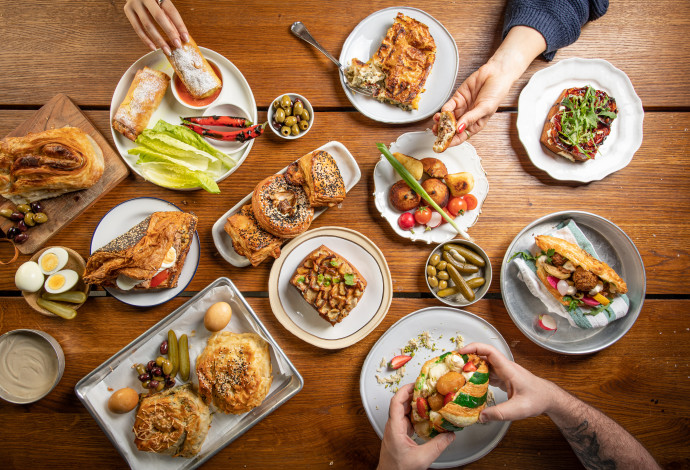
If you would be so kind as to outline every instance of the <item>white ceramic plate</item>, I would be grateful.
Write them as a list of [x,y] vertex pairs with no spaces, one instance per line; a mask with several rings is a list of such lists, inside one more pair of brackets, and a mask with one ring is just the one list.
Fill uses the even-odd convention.
[[341,73],[341,84],[349,100],[362,114],[374,120],[386,123],[400,124],[414,122],[429,118],[441,108],[454,92],[459,60],[457,46],[453,37],[440,22],[422,10],[408,7],[389,7],[371,14],[357,25],[345,41],[339,59],[342,66],[348,66],[354,57],[366,63],[378,49],[389,28],[391,27],[398,12],[402,13],[427,25],[437,47],[435,62],[425,84],[426,91],[422,93],[419,103],[419,110],[406,111],[394,105],[382,103],[372,98],[352,92],[345,84],[344,78]]
[[[471,192],[477,199],[478,204],[476,208],[454,219],[460,228],[466,231],[477,222],[484,201],[489,191],[489,185],[487,177],[475,148],[468,142],[452,147],[441,153],[436,153],[431,149],[436,137],[428,130],[403,134],[389,147],[391,152],[399,152],[418,159],[429,157],[437,158],[444,163],[449,173],[466,172],[472,173],[475,181],[475,187]],[[382,154],[381,158],[374,171],[375,201],[376,207],[397,234],[413,241],[424,241],[428,243],[441,243],[452,239],[458,234],[450,224],[446,223],[426,232],[422,226],[416,226],[411,232],[400,228],[397,221],[402,213],[392,206],[388,197],[391,186],[396,182],[402,179]]]
[[[384,255],[373,242],[359,232],[339,227],[321,227],[299,236],[284,247],[280,257],[273,265],[269,280],[269,297],[273,313],[283,326],[301,339],[322,348],[335,349],[346,347],[357,342],[367,336],[380,322],[386,314],[392,300],[392,280]],[[323,244],[350,262],[361,274],[367,284],[363,295],[357,305],[343,321],[333,326],[318,315],[315,309],[305,301],[300,292],[288,282],[305,257]]]
[[[388,361],[400,353],[400,349],[409,341],[425,331],[429,331],[438,349],[434,352],[429,349],[419,348],[411,361],[406,364],[406,373],[399,385],[401,386],[415,381],[424,362],[447,351],[455,350],[455,344],[449,340],[458,334],[462,335],[465,344],[480,342],[494,346],[512,361],[513,357],[509,347],[502,336],[491,324],[479,317],[463,310],[447,307],[429,307],[406,315],[385,332],[372,348],[363,364],[360,379],[360,394],[368,418],[378,436],[382,438],[388,417],[389,403],[393,394],[375,379],[382,357]],[[511,422],[491,422],[483,425],[477,424],[456,433],[454,441],[430,467],[434,468],[448,468],[467,464],[481,458],[497,446],[508,430]],[[497,404],[508,400],[505,392],[494,386],[490,386]],[[384,369],[381,375],[386,376],[391,372]]]
[[[91,241],[90,254],[129,230],[154,212],[161,211],[182,211],[172,203],[157,198],[143,197],[126,201],[112,208],[101,220],[94,231]],[[109,287],[104,288],[111,295],[126,304],[141,307],[150,307],[164,303],[175,297],[186,288],[196,273],[200,257],[200,244],[198,235],[196,231],[176,287],[172,289],[140,290],[122,291],[118,289]]]
[[[257,123],[258,116],[256,104],[252,91],[243,75],[235,65],[223,56],[212,50],[200,47],[204,56],[214,62],[222,73],[223,88],[219,96],[209,108],[215,108],[222,104],[232,104],[241,108],[249,113],[250,120]],[[132,65],[124,74],[118,83],[111,101],[110,114],[110,122],[126,94],[137,71],[145,66],[163,72],[172,77],[173,69],[161,49],[146,54]],[[172,92],[170,84],[161,103],[150,119],[148,127],[153,128],[160,118],[174,125],[180,124],[180,116],[196,116],[208,114],[208,110],[201,110],[188,108],[177,101]],[[246,146],[237,146],[209,140],[209,143],[230,156],[237,162],[235,166],[219,177],[216,182],[222,181],[239,168],[248,155],[253,145],[254,139]],[[137,156],[127,154],[128,150],[136,147],[135,143],[131,141],[111,127],[111,131],[115,145],[122,158],[132,171],[141,176],[136,165]],[[183,190],[194,190],[199,188],[180,189]]]
[[[215,246],[218,251],[225,260],[234,266],[241,267],[249,266],[250,262],[246,257],[238,255],[233,248],[230,236],[225,232],[224,227],[229,217],[241,209],[241,207],[250,201],[253,193],[250,193],[216,221],[212,229],[212,234]],[[350,152],[342,143],[335,141],[331,141],[315,150],[323,150],[329,153],[335,160],[344,181],[346,191],[350,191],[360,179],[361,173],[356,161]],[[315,208],[314,220],[327,209],[328,208]],[[288,167],[286,166],[278,173],[284,173]],[[301,157],[295,157],[296,160]]]
[[[534,165],[558,180],[586,182],[601,180],[606,176],[627,166],[642,143],[644,113],[641,100],[637,95],[630,80],[625,73],[603,59],[592,59],[570,58],[535,73],[519,95],[517,125],[519,137]],[[571,162],[546,150],[539,142],[548,111],[565,88],[588,85],[606,92],[616,100],[619,112],[611,127],[611,132],[594,159],[581,163]]]

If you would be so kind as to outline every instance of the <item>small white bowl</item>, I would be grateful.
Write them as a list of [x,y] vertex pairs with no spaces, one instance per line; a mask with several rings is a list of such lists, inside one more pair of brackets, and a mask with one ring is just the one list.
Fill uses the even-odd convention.
[[[314,126],[314,112],[311,103],[301,95],[293,93],[283,93],[271,101],[267,114],[268,125],[275,134],[280,137],[287,140],[294,140],[299,138],[306,134]],[[308,128],[297,135],[293,135],[291,134],[287,136],[282,134],[279,129],[274,128],[274,117],[276,109],[273,105],[274,102],[281,99],[284,95],[288,95],[294,104],[295,100],[298,99],[302,101],[304,108],[309,112],[310,118]]]
[[[207,104],[201,106],[197,106],[190,104],[186,102],[179,96],[175,82],[175,78],[176,74],[174,72],[171,78],[171,86],[172,92],[177,102],[186,107],[192,109],[203,110],[216,103],[218,99],[222,93],[222,87],[215,99]],[[214,70],[219,76],[224,87],[225,80],[221,68],[216,65],[213,61],[207,59],[207,60]]]
[[[211,105],[203,115],[208,116],[229,116],[245,118],[251,120],[251,116],[249,112],[240,106],[228,103]],[[237,152],[244,149],[253,140],[248,140],[243,142],[233,141],[224,141],[212,139],[208,139],[208,142],[219,150],[228,154]],[[214,130],[227,131],[241,130],[239,128],[234,128],[218,126],[204,126]],[[257,124],[255,121],[253,124]]]

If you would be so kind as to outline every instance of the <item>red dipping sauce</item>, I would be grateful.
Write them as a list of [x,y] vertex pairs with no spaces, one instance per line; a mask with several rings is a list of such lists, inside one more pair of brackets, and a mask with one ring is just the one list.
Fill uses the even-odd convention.
[[[179,78],[177,74],[174,74],[174,84],[178,97],[186,104],[197,107],[207,106],[214,102],[221,92],[222,91],[222,87],[213,94],[205,98],[199,99],[196,98],[191,95],[183,83]],[[216,65],[209,61],[209,63],[222,83],[222,75]]]

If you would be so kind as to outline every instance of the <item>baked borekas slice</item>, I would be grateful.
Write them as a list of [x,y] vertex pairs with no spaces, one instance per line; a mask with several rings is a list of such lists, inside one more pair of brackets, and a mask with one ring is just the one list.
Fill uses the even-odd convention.
[[443,432],[454,432],[476,423],[481,412],[486,406],[489,383],[489,368],[486,362],[475,354],[463,354],[453,351],[431,359],[424,363],[415,384],[411,406],[411,419],[416,433],[425,440]]
[[345,72],[345,76],[351,86],[358,88],[370,89],[377,100],[394,104],[406,110],[418,109],[418,103],[426,81],[434,63],[436,54],[436,44],[426,25],[399,12],[393,24],[389,29],[379,48],[369,61],[365,63],[355,58]]

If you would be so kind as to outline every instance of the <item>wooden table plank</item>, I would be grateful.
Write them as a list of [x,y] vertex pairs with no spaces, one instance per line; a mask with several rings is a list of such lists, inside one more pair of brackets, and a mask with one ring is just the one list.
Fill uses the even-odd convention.
[[[17,8],[11,1],[0,4],[0,27],[4,32],[4,46],[0,52],[0,67],[13,72],[0,75],[0,105],[37,105],[45,102],[58,92],[68,93],[79,105],[108,106],[117,82],[127,68],[148,51],[130,26],[123,12],[124,0],[105,2],[98,0],[62,0],[58,3],[36,0]],[[259,106],[266,107],[274,97],[287,91],[294,91],[307,96],[316,107],[351,106],[340,86],[334,66],[316,50],[291,35],[288,27],[296,20],[302,20],[317,39],[336,57],[353,28],[368,15],[385,7],[398,6],[400,2],[388,1],[373,3],[360,0],[350,1],[347,9],[330,9],[326,20],[319,0],[306,0],[287,4],[274,0],[248,5],[228,0],[200,3],[192,0],[176,0],[176,4],[196,42],[224,55],[237,65],[251,85]],[[690,15],[690,4],[684,2],[619,0],[611,3],[608,14],[584,28],[578,42],[560,51],[557,60],[573,57],[606,59],[629,75],[645,106],[690,107],[686,76],[690,75],[690,48],[677,42],[687,34]],[[459,49],[458,85],[489,58],[500,42],[504,0],[474,1],[455,3],[451,15],[446,1],[424,1],[423,9],[443,23],[453,36]],[[519,91],[533,73],[550,65],[541,59],[533,64],[504,102],[504,106],[516,106]],[[242,18],[239,28],[236,18]]]
[[[579,357],[554,354],[530,342],[513,324],[499,300],[483,300],[468,309],[492,323],[500,331],[512,349],[516,361],[537,374],[555,382],[602,410],[636,436],[665,467],[683,466],[690,458],[687,440],[689,383],[690,332],[687,327],[690,300],[649,300],[631,332],[614,345],[594,355]],[[306,384],[301,392],[208,463],[209,468],[274,468],[277,450],[284,465],[296,468],[323,467],[331,463],[334,468],[373,468],[378,458],[379,440],[365,416],[359,393],[359,373],[364,360],[376,340],[396,321],[414,310],[440,304],[430,299],[395,299],[385,320],[366,339],[342,351],[324,351],[303,342],[284,330],[271,313],[267,298],[249,298],[251,304],[268,329],[303,376]],[[49,396],[35,404],[18,406],[0,402],[0,437],[11,468],[26,468],[30,462],[40,461],[42,465],[120,467],[124,462],[72,392],[77,381],[186,300],[181,298],[143,312],[105,298],[91,299],[88,303],[96,307],[91,313],[80,313],[75,320],[67,322],[34,314],[21,299],[0,298],[0,333],[18,328],[37,328],[52,334],[65,350],[66,368],[62,381]],[[572,468],[577,465],[574,454],[546,416],[515,422],[496,449],[468,468],[494,468],[504,465],[522,467]],[[411,368],[402,383],[414,380],[415,372]],[[27,445],[26,431],[31,429],[31,445]],[[323,373],[326,362],[331,373]],[[654,387],[645,378],[653,378]]]
[[[631,238],[642,255],[647,271],[647,293],[652,294],[686,294],[690,276],[687,242],[690,231],[690,180],[687,176],[690,148],[690,113],[647,113],[642,147],[628,166],[603,180],[584,185],[554,181],[532,165],[517,137],[515,126],[516,113],[497,113],[483,132],[472,138],[488,174],[490,192],[478,223],[469,232],[489,254],[496,274],[491,292],[499,292],[498,272],[506,249],[516,234],[533,220],[558,210],[582,210],[603,216],[620,226]],[[211,234],[211,226],[223,213],[252,190],[259,180],[307,152],[331,140],[342,141],[355,156],[362,171],[362,179],[350,193],[341,208],[329,209],[313,223],[314,227],[333,225],[356,229],[372,239],[384,252],[394,276],[394,289],[398,292],[425,292],[427,287],[421,273],[423,261],[431,250],[431,246],[399,238],[379,215],[373,203],[373,169],[379,157],[374,142],[391,143],[402,133],[426,128],[420,124],[392,128],[381,124],[373,124],[357,112],[320,112],[313,131],[297,141],[286,142],[269,133],[258,140],[246,162],[232,176],[221,183],[221,195],[213,195],[202,192],[177,192],[157,187],[131,175],[113,191],[52,238],[51,244],[69,246],[85,256],[89,253],[91,234],[102,217],[116,204],[141,195],[163,198],[197,214],[202,247],[200,266],[188,290],[198,291],[219,276],[232,277],[243,291],[266,291],[270,262],[256,268],[237,268],[226,263],[215,251]],[[0,136],[31,115],[32,111],[0,111]],[[107,111],[88,111],[87,115],[111,142]],[[0,290],[14,290],[14,268],[0,270]],[[3,244],[0,248],[1,257],[9,247]]]

